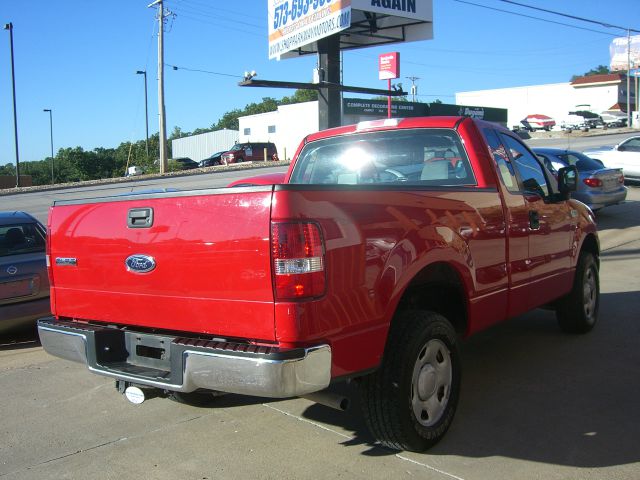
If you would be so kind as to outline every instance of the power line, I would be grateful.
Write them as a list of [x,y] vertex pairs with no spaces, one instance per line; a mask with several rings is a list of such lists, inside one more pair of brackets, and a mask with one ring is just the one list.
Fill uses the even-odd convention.
[[555,21],[511,11],[488,6],[462,0],[452,0],[459,3],[471,5],[478,7],[509,14],[548,23],[564,26],[571,28],[602,34],[615,37],[618,36],[609,32],[605,32],[588,28]]
[[588,19],[586,18],[555,11],[529,5],[517,2],[510,0],[498,0],[503,2],[535,10],[553,14],[576,20],[582,21],[599,25],[609,28],[617,28],[626,31],[630,31],[640,33],[640,31],[626,27],[623,27],[611,24],[610,23],[597,20]]
[[176,13],[181,14],[198,15],[217,20],[223,23],[227,21],[233,22],[234,25],[238,24],[247,26],[255,28],[265,28],[267,25],[258,25],[254,23],[238,20],[222,15],[205,12],[202,11],[187,5],[182,5],[180,6],[174,6],[173,8]]
[[[207,10],[216,12],[217,14],[220,12],[226,12],[232,15],[239,16],[243,18],[253,18],[263,20],[263,17],[252,15],[248,15],[246,11],[231,10],[219,7],[218,5],[212,5],[207,3],[203,3],[195,0],[178,0],[178,3],[175,3],[174,6],[188,6],[191,8],[203,8]],[[171,4],[175,0],[170,0]]]
[[210,71],[206,70],[190,68],[186,67],[182,67],[165,63],[166,66],[170,67],[175,71],[179,70],[183,70],[193,72],[203,73],[215,75],[222,76],[237,78],[242,79],[242,75],[235,74],[231,74],[219,72]]
[[220,22],[214,22],[210,21],[183,13],[178,12],[180,17],[195,21],[209,25],[213,25],[217,28],[232,30],[237,33],[241,33],[255,36],[259,37],[264,38],[264,34],[260,34],[255,31],[251,31],[238,28],[239,27],[229,25],[228,23]]

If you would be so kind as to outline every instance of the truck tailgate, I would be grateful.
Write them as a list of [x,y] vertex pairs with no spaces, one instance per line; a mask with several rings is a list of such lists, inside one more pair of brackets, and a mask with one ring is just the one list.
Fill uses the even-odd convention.
[[[52,304],[54,315],[94,321],[212,334],[216,336],[274,340],[274,312],[269,243],[272,186],[255,189],[226,189],[114,197],[85,201],[56,202],[49,214],[51,271],[53,280]],[[152,226],[131,226],[131,217],[139,216],[139,212],[153,212]],[[150,271],[142,271],[154,264]]]

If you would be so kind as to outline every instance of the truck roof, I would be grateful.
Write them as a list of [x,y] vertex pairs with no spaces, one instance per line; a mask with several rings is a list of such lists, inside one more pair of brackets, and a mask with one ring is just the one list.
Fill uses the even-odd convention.
[[429,117],[417,117],[401,118],[381,119],[361,122],[357,124],[332,128],[308,135],[305,141],[313,141],[325,138],[356,133],[361,133],[367,131],[377,131],[395,129],[422,128],[455,128],[461,121],[478,121],[468,117],[456,116],[433,116]]

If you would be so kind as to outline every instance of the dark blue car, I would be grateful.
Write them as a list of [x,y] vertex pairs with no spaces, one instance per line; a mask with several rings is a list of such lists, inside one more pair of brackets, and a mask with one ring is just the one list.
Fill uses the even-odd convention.
[[45,244],[46,230],[35,218],[24,212],[0,212],[0,334],[21,327],[35,325],[36,319],[50,315],[49,284],[46,262]]
[[622,169],[616,168],[606,168],[600,160],[593,159],[578,151],[550,148],[534,148],[532,149],[554,175],[561,167],[575,166],[579,174],[579,180],[577,191],[572,192],[571,196],[589,206],[594,211],[604,207],[621,203],[625,201],[627,194],[627,189],[624,185],[624,178]]

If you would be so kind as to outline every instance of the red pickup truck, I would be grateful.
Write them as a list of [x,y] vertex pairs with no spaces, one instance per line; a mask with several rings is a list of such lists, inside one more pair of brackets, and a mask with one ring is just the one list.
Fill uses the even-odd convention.
[[374,121],[325,131],[306,136],[281,184],[259,185],[256,179],[234,188],[152,193],[84,200],[56,201],[50,211],[48,252],[53,317],[38,321],[42,346],[53,355],[85,364],[91,372],[114,378],[120,391],[139,403],[149,391],[185,401],[202,401],[220,391],[268,397],[309,396],[329,404],[330,395],[322,395],[332,383],[354,379],[359,385],[364,416],[373,434],[387,447],[420,451],[438,442],[451,424],[460,393],[461,375],[459,339],[540,306],[554,307],[561,330],[577,333],[589,332],[597,320],[599,300],[599,245],[593,214],[586,206],[568,198],[578,179],[574,166],[551,175],[516,135],[494,124],[463,117],[433,117]]

